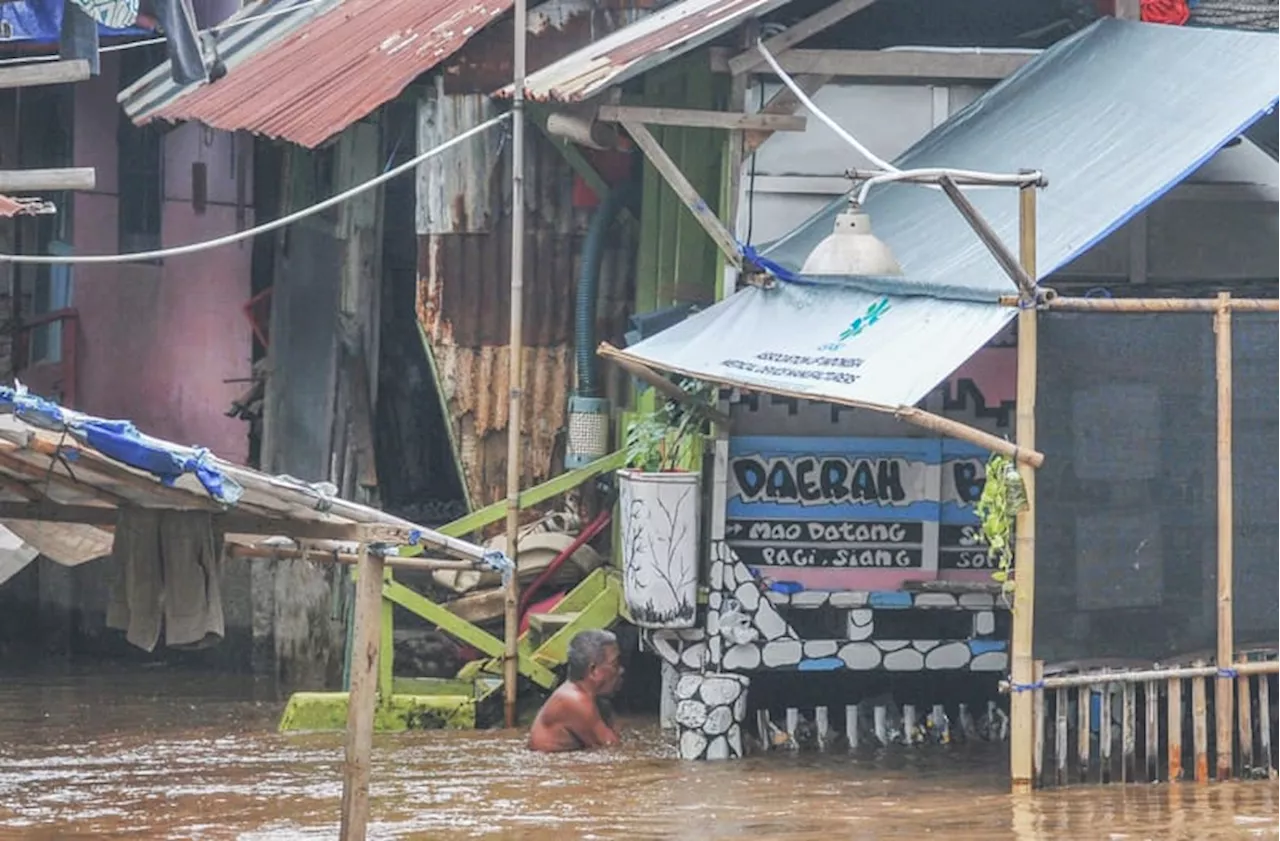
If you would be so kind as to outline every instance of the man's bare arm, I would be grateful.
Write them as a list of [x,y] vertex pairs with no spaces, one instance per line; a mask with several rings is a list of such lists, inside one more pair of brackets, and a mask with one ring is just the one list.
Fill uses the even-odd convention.
[[593,699],[583,697],[572,699],[572,709],[566,717],[566,726],[582,743],[587,748],[613,745],[618,743],[619,738],[612,728],[606,723]]

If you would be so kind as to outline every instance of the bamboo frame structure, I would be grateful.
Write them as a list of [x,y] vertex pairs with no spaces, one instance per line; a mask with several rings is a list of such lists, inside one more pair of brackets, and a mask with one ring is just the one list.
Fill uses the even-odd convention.
[[[1033,630],[1034,626],[1036,498],[1035,472],[1020,463],[1019,468],[1024,486],[1027,504],[1017,516],[1015,525],[1014,578],[1015,582],[1011,645],[1011,673],[1014,683],[1030,683],[1033,679]],[[1024,307],[1018,312],[1015,410],[1016,414],[1015,440],[1020,448],[1035,449],[1036,413],[1035,415],[1038,351],[1038,311],[1033,307]],[[1015,792],[1027,791],[1032,787],[1033,737],[1032,730],[1035,725],[1031,698],[1020,697],[1019,692],[1011,699],[1010,720],[1011,784]],[[1019,189],[1019,258],[1023,272],[1032,279],[1037,278],[1036,257],[1036,186],[1027,184]]]
[[[1230,663],[1234,658],[1233,609],[1232,601],[1233,579],[1233,504],[1232,469],[1232,341],[1230,295],[1224,292],[1219,294],[1214,318],[1217,401],[1217,641],[1216,660],[1218,664]],[[1228,780],[1232,772],[1232,727],[1234,681],[1220,672],[1215,690],[1217,779]]]

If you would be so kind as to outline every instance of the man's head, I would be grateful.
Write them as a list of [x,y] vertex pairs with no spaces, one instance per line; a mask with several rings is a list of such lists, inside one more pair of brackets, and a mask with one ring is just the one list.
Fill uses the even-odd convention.
[[609,697],[620,687],[623,670],[620,661],[620,651],[616,637],[612,632],[601,630],[586,630],[577,634],[569,644],[567,657],[568,669],[568,679],[598,695]]

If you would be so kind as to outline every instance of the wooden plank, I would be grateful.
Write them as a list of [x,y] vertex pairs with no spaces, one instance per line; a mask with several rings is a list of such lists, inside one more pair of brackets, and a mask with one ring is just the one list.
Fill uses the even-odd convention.
[[[800,101],[789,87],[783,86],[759,109],[758,114],[793,114],[800,105]],[[792,80],[807,96],[811,96],[819,90],[831,80],[832,76],[821,74],[801,74]],[[746,131],[744,135],[745,144],[743,148],[743,155],[751,155],[772,135],[773,131]]]
[[[1192,679],[1192,716],[1194,759],[1194,778],[1197,783],[1205,783],[1209,780],[1208,752],[1207,696],[1205,678],[1199,677]],[[1201,661],[1193,665],[1204,665]]]
[[33,87],[45,85],[70,84],[88,80],[90,76],[90,66],[87,60],[77,59],[14,65],[0,68],[0,89],[9,89]]
[[807,118],[792,115],[760,113],[754,114],[678,108],[611,105],[601,105],[598,111],[598,118],[603,121],[624,123],[632,121],[640,123],[669,126],[694,127],[735,130],[751,129],[758,130],[800,132],[806,131]]
[[355,609],[355,625],[346,736],[340,830],[340,841],[363,841],[366,836],[369,814],[369,786],[377,685],[377,669],[380,645],[379,625],[384,569],[384,562],[380,555],[364,552],[360,564]]
[[[1233,517],[1232,412],[1232,315],[1229,292],[1217,295],[1219,307],[1214,317],[1217,400],[1217,631],[1216,664],[1219,670],[1228,669],[1234,661],[1233,610]],[[1232,768],[1232,752],[1233,680],[1220,670],[1215,686],[1214,703],[1216,718],[1216,762],[1217,780],[1230,779]]]
[[1057,785],[1063,785],[1067,783],[1068,732],[1069,728],[1068,715],[1068,689],[1060,688],[1055,691],[1055,780]]
[[[1254,762],[1251,678],[1246,675],[1240,675],[1237,679],[1237,701],[1238,705],[1237,722],[1239,745],[1239,758],[1241,775],[1247,778],[1253,767]],[[1266,677],[1262,676],[1259,681],[1266,681]]]
[[1158,709],[1159,693],[1158,684],[1153,681],[1149,681],[1144,684],[1144,696],[1146,713],[1145,730],[1145,756],[1147,779],[1150,783],[1158,781],[1159,751],[1159,720]]
[[1136,748],[1136,688],[1132,682],[1124,682],[1122,690],[1122,718],[1121,727],[1122,755],[1121,778],[1122,782],[1131,782],[1135,780]]
[[[378,663],[378,695],[385,703],[394,692],[394,661],[395,657],[394,640],[394,616],[395,604],[389,600],[382,599],[380,618],[380,649]],[[385,558],[383,581],[394,581],[392,569],[385,565]]]
[[1100,705],[1098,726],[1099,730],[1099,748],[1100,762],[1099,779],[1102,784],[1111,782],[1113,709],[1111,701],[1111,686],[1108,682],[1100,687]]
[[[1015,524],[1015,586],[1010,652],[1011,678],[1015,684],[1032,682],[1036,555],[1035,533],[1037,509],[1035,471],[1020,461],[1018,465],[1028,505],[1017,514]],[[1016,413],[1015,434],[1016,452],[1034,452],[1036,441],[1036,404],[1038,341],[1038,315],[1034,308],[1019,310],[1017,326]],[[1032,714],[1028,700],[1019,700],[1024,693],[1015,692],[1011,699],[1011,782],[1014,793],[1029,790]],[[1021,269],[1030,276],[1036,276],[1036,196],[1034,187],[1019,190],[1019,255]]]
[[620,123],[640,148],[647,158],[706,232],[720,249],[728,263],[736,267],[741,268],[741,259],[736,240],[715,215],[704,200],[649,131],[643,124],[628,120]]
[[0,193],[49,192],[64,190],[93,190],[96,185],[96,171],[91,167],[13,170],[0,170]]
[[[1039,786],[1043,784],[1044,762],[1044,742],[1046,721],[1045,700],[1045,691],[1041,688],[1035,688],[1033,692],[1033,771],[1032,786]],[[1038,684],[1043,678],[1044,665],[1042,661],[1036,660],[1033,666],[1034,681]]]
[[1182,777],[1183,711],[1182,700],[1183,684],[1180,678],[1171,678],[1167,685],[1167,703],[1166,730],[1168,778],[1169,782],[1179,782]]
[[[574,470],[569,471],[520,493],[519,504],[521,510],[525,510],[571,490],[600,474],[618,469],[626,463],[626,449],[621,449]],[[439,533],[451,537],[459,537],[479,530],[504,518],[509,504],[504,499],[469,514],[439,528]],[[423,547],[402,547],[400,554],[405,557],[423,553]]]
[[1259,676],[1258,695],[1259,726],[1261,746],[1261,759],[1269,777],[1273,776],[1275,765],[1272,755],[1270,703],[1269,698],[1269,678],[1264,675]]
[[1078,781],[1082,783],[1086,782],[1091,760],[1091,743],[1090,716],[1094,687],[1087,686],[1077,689],[1077,709],[1078,725],[1077,736],[1078,768]]
[[[794,49],[774,56],[778,63],[788,75],[821,74],[836,78],[874,81],[882,83],[917,84],[924,82],[968,82],[993,83],[1007,78],[1036,57],[1031,54],[988,53],[944,53],[921,50],[867,51],[861,50],[814,50]],[[713,49],[709,58],[714,72],[729,73],[731,60],[726,49]],[[753,48],[751,55],[759,55]],[[766,66],[763,72],[772,72]]]
[[[839,0],[794,24],[781,33],[764,41],[764,48],[776,57],[809,38],[827,29],[872,4],[875,0]],[[742,52],[728,62],[728,70],[735,75],[750,71],[766,63],[759,51],[753,47]]]

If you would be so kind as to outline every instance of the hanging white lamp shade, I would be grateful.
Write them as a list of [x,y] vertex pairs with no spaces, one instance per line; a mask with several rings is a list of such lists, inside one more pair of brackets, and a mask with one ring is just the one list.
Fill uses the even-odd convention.
[[820,242],[809,255],[800,272],[804,275],[864,276],[899,276],[903,274],[901,267],[887,245],[872,234],[870,217],[857,204],[851,203],[850,207],[836,217],[833,233]]

